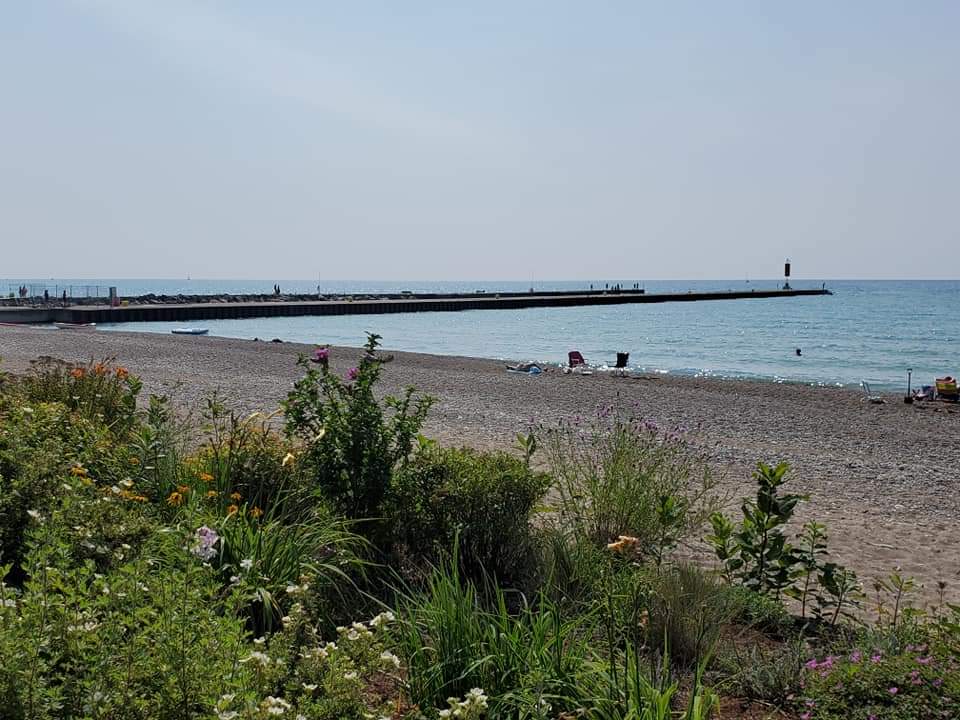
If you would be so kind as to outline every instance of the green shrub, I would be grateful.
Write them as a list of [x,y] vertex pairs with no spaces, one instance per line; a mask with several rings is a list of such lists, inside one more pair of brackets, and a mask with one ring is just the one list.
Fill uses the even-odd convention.
[[531,516],[550,483],[549,476],[533,470],[522,460],[502,452],[481,452],[467,448],[451,449],[427,447],[395,475],[392,489],[389,516],[396,546],[402,556],[416,558],[420,564],[433,561],[456,544],[462,568],[468,577],[479,580],[485,572],[502,584],[515,581],[530,573],[535,556],[531,530]]
[[[5,718],[17,719],[85,717],[147,719],[207,717],[218,698],[226,692],[238,692],[248,683],[245,667],[237,663],[244,640],[243,622],[224,606],[220,584],[211,572],[184,553],[174,534],[154,534],[152,543],[158,554],[127,559],[122,552],[111,553],[112,566],[101,574],[92,561],[77,558],[60,507],[46,514],[38,514],[28,535],[29,550],[24,564],[29,577],[20,594],[0,587],[0,655],[4,660],[0,669],[0,702]],[[63,499],[64,507],[79,501],[67,494]]]
[[595,422],[583,428],[576,423],[563,422],[556,428],[541,431],[549,467],[555,481],[559,499],[557,507],[561,524],[572,529],[581,537],[601,548],[622,535],[636,538],[642,555],[658,562],[683,537],[701,525],[717,502],[712,493],[716,483],[709,466],[677,432],[663,432],[655,424],[635,418],[622,418],[607,411]]
[[[296,493],[296,478],[295,447],[273,431],[270,425],[271,416],[256,412],[244,417],[228,410],[216,396],[207,401],[205,416],[206,437],[199,451],[188,463],[191,470],[184,483],[194,486],[202,492],[215,491],[224,509],[231,504],[245,503],[275,516],[288,512],[296,513],[302,505],[296,502],[287,504],[290,495]],[[239,503],[229,498],[235,493],[242,497]]]
[[802,708],[804,720],[826,720],[884,718],[903,720],[922,718],[956,718],[960,712],[960,676],[954,656],[943,654],[938,648],[925,644],[918,646],[908,645],[897,652],[889,653],[873,648],[856,649],[843,655],[830,655],[812,658],[805,664],[804,691],[798,706]]
[[381,544],[385,533],[381,523],[373,522],[385,516],[384,502],[387,497],[394,470],[407,462],[432,401],[428,396],[414,397],[414,390],[408,387],[401,397],[385,397],[381,406],[374,393],[386,359],[378,355],[379,336],[370,333],[361,362],[342,379],[330,372],[325,355],[319,366],[313,368],[304,356],[297,361],[305,371],[304,377],[297,381],[283,404],[286,434],[305,444],[301,462],[314,481],[315,487],[335,511],[350,519],[368,521],[367,534]]
[[112,360],[75,365],[47,357],[34,362],[30,372],[21,381],[27,400],[34,403],[60,402],[90,420],[95,420],[104,424],[120,436],[134,424],[137,405],[137,397],[142,387],[141,381],[124,367],[114,364]]

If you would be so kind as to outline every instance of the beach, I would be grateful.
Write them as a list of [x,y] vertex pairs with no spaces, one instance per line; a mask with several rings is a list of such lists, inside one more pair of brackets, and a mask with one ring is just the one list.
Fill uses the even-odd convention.
[[[881,406],[865,402],[863,394],[849,389],[767,382],[689,378],[661,375],[620,377],[600,372],[585,376],[550,371],[538,376],[508,373],[501,361],[389,351],[395,358],[384,372],[384,390],[392,393],[410,384],[436,398],[426,430],[443,443],[507,449],[533,424],[553,424],[562,418],[591,417],[599,407],[618,406],[669,427],[689,427],[691,439],[707,454],[723,476],[721,491],[735,499],[753,493],[752,470],[758,460],[789,462],[793,471],[788,490],[810,494],[795,523],[813,519],[827,525],[833,559],[856,570],[870,596],[873,582],[896,570],[924,584],[917,599],[935,603],[941,581],[948,601],[960,602],[960,536],[957,532],[960,407],[936,403],[907,405],[891,394]],[[113,358],[144,379],[144,393],[166,394],[183,411],[196,410],[214,390],[240,412],[275,410],[300,372],[295,363],[312,346],[210,337],[186,337],[141,333],[61,331],[0,326],[0,370],[23,373],[39,355],[77,362]],[[342,374],[357,363],[361,350],[337,347],[331,350],[332,369]]]

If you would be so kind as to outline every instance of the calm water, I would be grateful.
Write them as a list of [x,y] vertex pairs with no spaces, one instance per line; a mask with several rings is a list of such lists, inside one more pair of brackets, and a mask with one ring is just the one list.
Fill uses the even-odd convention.
[[[592,365],[612,363],[618,350],[630,351],[630,366],[638,370],[704,376],[756,378],[778,381],[855,385],[864,378],[884,390],[905,388],[907,367],[914,368],[914,384],[931,382],[935,375],[960,373],[960,326],[960,281],[826,281],[836,295],[826,297],[491,311],[202,321],[212,335],[360,346],[367,330],[379,332],[387,349],[517,360],[563,362],[569,349],[579,349]],[[143,294],[271,292],[274,281],[60,280],[46,285],[117,285],[121,295]],[[531,283],[489,282],[321,282],[322,292],[527,290]],[[775,280],[732,281],[668,281],[643,283],[648,292],[775,287]],[[137,323],[101,326],[103,330],[132,330],[164,333],[185,323]],[[586,288],[589,283],[577,282],[534,282],[536,290]],[[316,281],[279,281],[284,291],[316,292]],[[794,287],[820,287],[819,281],[794,281]],[[0,287],[26,282],[37,284],[45,281],[0,281]],[[633,279],[618,280],[629,287]]]

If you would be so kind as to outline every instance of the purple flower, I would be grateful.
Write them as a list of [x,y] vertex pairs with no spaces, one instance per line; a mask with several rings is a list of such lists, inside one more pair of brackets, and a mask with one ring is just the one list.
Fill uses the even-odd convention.
[[896,695],[898,692],[898,688],[895,686],[888,688],[888,692],[892,695]]
[[917,662],[922,665],[929,665],[932,661],[933,660],[932,656],[927,656],[925,657],[919,657],[917,658]]
[[871,662],[874,663],[879,663],[882,659],[882,655],[879,653],[877,653],[871,656]]
[[193,554],[205,561],[211,560],[217,553],[213,546],[218,542],[219,537],[216,531],[206,526],[202,526],[195,531],[195,543],[192,549]]
[[933,680],[932,684],[934,687],[939,688],[943,683],[943,679],[941,678],[937,678]]
[[812,716],[811,712],[807,711],[800,715],[800,720],[810,720]]
[[356,380],[359,375],[359,368],[355,367],[350,368],[346,374],[346,380],[349,382]]
[[862,655],[859,650],[855,650],[850,656],[850,661],[854,663],[859,663],[862,659]]
[[319,347],[314,350],[312,361],[319,363],[324,363],[328,361],[329,355],[329,349],[325,347]]
[[815,670],[818,666],[818,662],[816,658],[812,658],[805,663],[805,668],[809,670]]

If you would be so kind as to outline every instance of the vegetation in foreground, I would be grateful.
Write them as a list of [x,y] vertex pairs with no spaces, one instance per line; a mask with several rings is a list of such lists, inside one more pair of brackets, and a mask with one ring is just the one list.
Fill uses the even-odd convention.
[[[185,422],[157,396],[138,406],[139,380],[124,368],[105,362],[76,367],[46,360],[25,377],[0,376],[0,718],[27,719],[478,718],[649,720],[757,717],[822,718],[948,718],[960,716],[960,608],[942,603],[923,612],[910,606],[911,580],[894,575],[865,594],[854,572],[830,560],[826,528],[814,522],[797,529],[791,519],[803,497],[785,491],[788,467],[758,464],[756,497],[745,500],[737,518],[721,514],[710,467],[680,432],[605,407],[589,422],[577,420],[519,435],[514,454],[441,447],[420,434],[432,400],[407,389],[400,397],[378,399],[375,389],[385,363],[373,335],[360,362],[341,379],[329,370],[327,349],[319,348],[284,404],[281,416],[237,416],[212,397],[201,422]],[[685,548],[704,541],[718,560],[712,571],[681,562]]]

